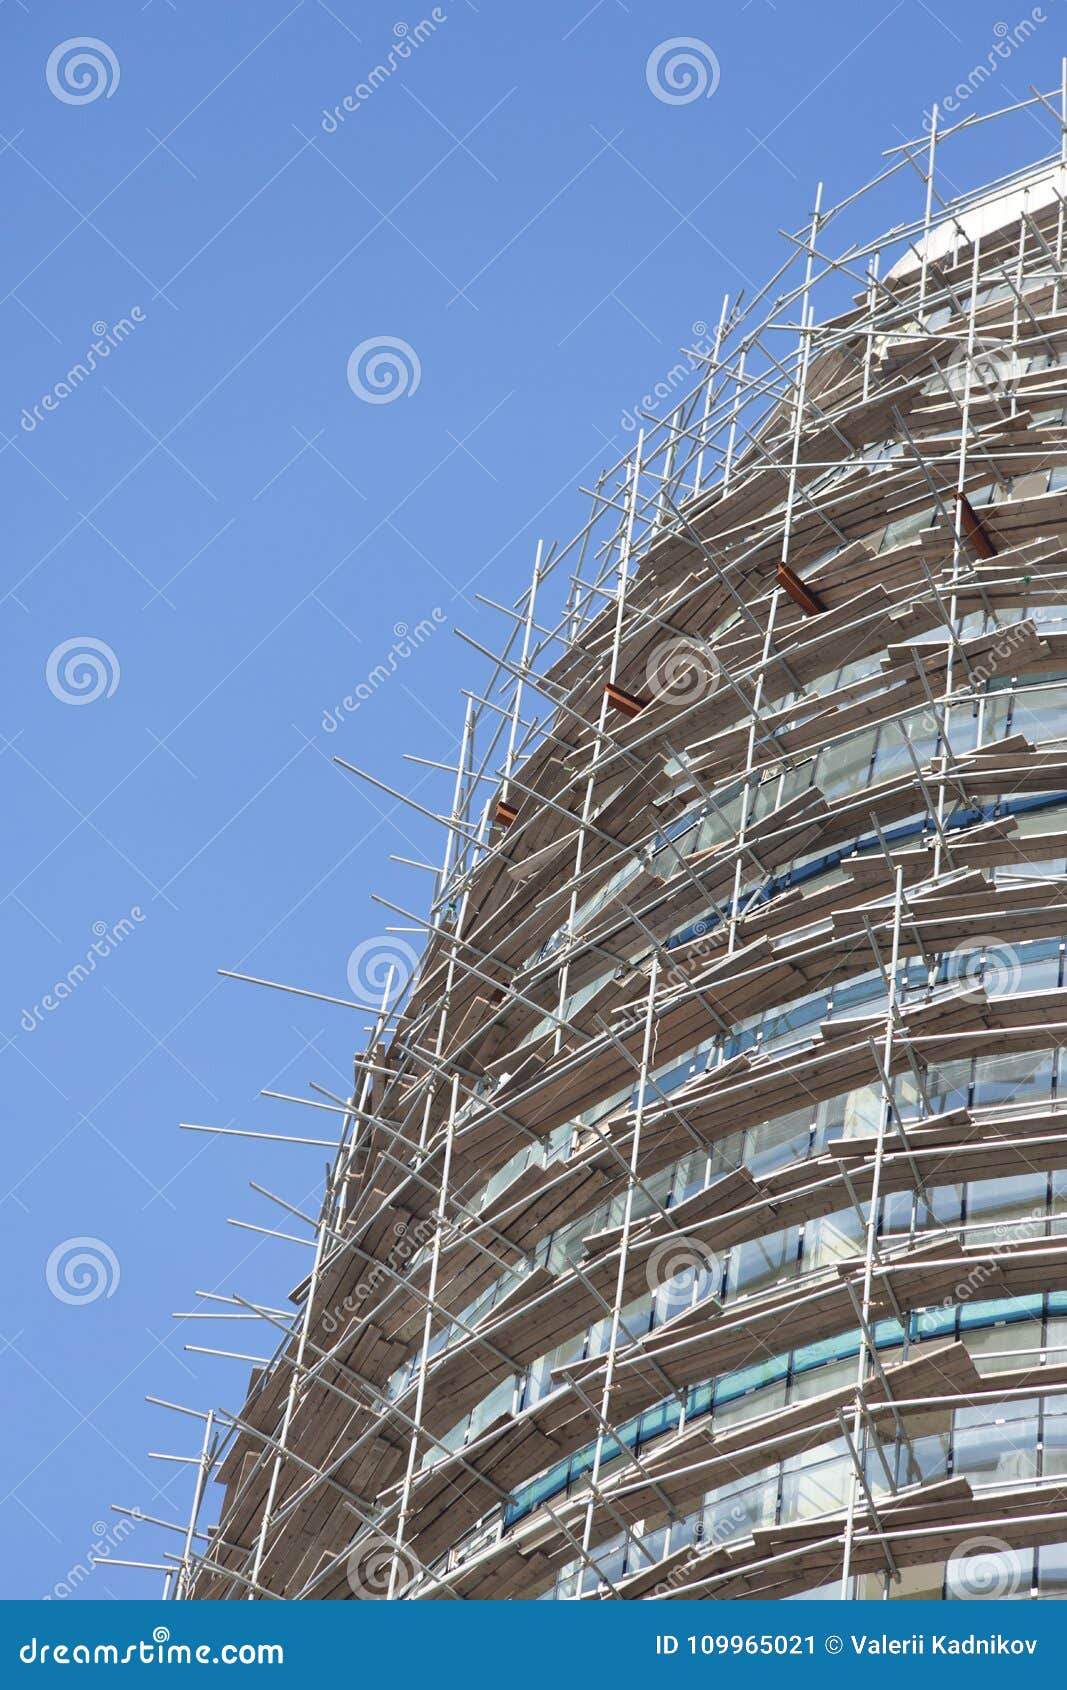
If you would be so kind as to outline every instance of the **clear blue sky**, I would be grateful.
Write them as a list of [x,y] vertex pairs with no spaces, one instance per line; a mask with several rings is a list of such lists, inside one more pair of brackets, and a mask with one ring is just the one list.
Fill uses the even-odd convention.
[[[239,1403],[248,1368],[184,1351],[189,1342],[268,1354],[254,1324],[171,1321],[202,1290],[280,1301],[308,1268],[308,1251],[228,1227],[227,1216],[275,1226],[281,1213],[248,1189],[249,1178],[313,1206],[324,1152],[181,1134],[178,1120],[314,1135],[322,1116],[259,1097],[260,1088],[345,1090],[364,1017],[218,979],[221,965],[346,996],[349,954],[390,920],[369,891],[422,910],[429,877],[388,857],[440,855],[431,825],[353,783],[330,760],[337,753],[445,808],[447,779],[401,762],[405,749],[448,761],[462,714],[461,685],[485,676],[452,629],[498,645],[503,623],[473,593],[511,601],[525,585],[538,536],[568,538],[584,518],[577,487],[628,444],[619,421],[741,284],[760,284],[783,257],[776,230],[803,222],[821,177],[830,203],[875,174],[890,147],[1024,15],[993,0],[901,0],[895,5],[613,0],[445,0],[443,20],[385,83],[332,130],[321,121],[431,8],[346,0],[97,0],[92,7],[6,0],[1,10],[4,382],[0,474],[4,519],[2,1094],[6,1108],[0,1344],[4,1406],[2,1595],[45,1597],[89,1554],[113,1501],[184,1519],[189,1470],[147,1459],[147,1450],[191,1452],[197,1428],[143,1402],[146,1392],[201,1407]],[[1059,82],[1061,0],[1044,0],[1041,26],[969,103],[987,111]],[[678,35],[707,42],[722,72],[714,97],[671,106],[648,91],[645,64],[659,42]],[[345,375],[354,348],[384,336],[409,343],[421,372],[414,392],[387,405],[360,400]],[[329,735],[322,720],[390,652],[396,627],[434,616],[445,620],[397,674]],[[72,1303],[49,1289],[52,1253],[79,1237],[102,1241],[111,1294]],[[77,67],[45,66],[77,30],[107,44],[107,94],[85,101]],[[157,1595],[157,1575],[103,1568],[79,1588],[83,1599]],[[151,1561],[179,1541],[140,1526],[118,1553]],[[122,318],[129,325],[68,394],[56,386]],[[967,157],[967,184],[1016,163],[979,142]],[[99,672],[74,669],[60,648],[87,637],[104,645]],[[88,970],[93,941],[125,919],[131,930]],[[1052,149],[1051,124],[1036,118],[1027,152]],[[51,989],[80,964],[85,975],[62,1002]]]

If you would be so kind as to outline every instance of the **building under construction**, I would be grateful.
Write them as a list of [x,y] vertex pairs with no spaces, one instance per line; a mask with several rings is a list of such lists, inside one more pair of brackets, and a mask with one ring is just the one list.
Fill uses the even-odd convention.
[[[1067,73],[1060,91],[931,132],[888,153],[876,181],[787,237],[783,266],[755,298],[725,302],[685,385],[590,491],[589,519],[570,545],[541,547],[496,657],[471,641],[472,689],[429,913],[395,909],[384,920],[425,931],[425,953],[402,999],[387,989],[349,1096],[307,1096],[333,1157],[318,1216],[280,1204],[278,1228],[307,1227],[310,1268],[287,1313],[234,1297],[210,1305],[272,1335],[240,1412],[203,1414],[191,1517],[163,1558],[172,1598],[407,1599],[944,1598],[1067,1594],[1067,342]],[[1044,128],[1051,155],[973,191],[949,193],[990,122],[1004,134],[1003,159]],[[908,181],[915,215],[872,240],[880,197],[898,209]]]

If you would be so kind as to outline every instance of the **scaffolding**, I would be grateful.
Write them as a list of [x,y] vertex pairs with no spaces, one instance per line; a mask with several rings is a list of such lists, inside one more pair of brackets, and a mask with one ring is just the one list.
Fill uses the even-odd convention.
[[[950,1449],[956,1417],[1039,1397],[1048,1416],[1067,1395],[1067,1353],[1045,1338],[979,1369],[960,1323],[944,1343],[941,1312],[1067,1293],[1067,1239],[1048,1206],[991,1226],[938,1209],[943,1189],[1067,1170],[1062,1095],[984,1102],[943,1078],[969,1061],[1050,1063],[1067,1040],[1067,988],[1028,973],[1028,949],[1067,934],[1067,709],[1049,689],[1067,673],[1067,299],[1067,61],[1058,90],[944,127],[891,150],[873,182],[826,210],[822,184],[778,271],[752,299],[724,299],[710,347],[689,349],[692,383],[667,416],[646,415],[630,451],[602,472],[573,540],[536,549],[529,586],[503,618],[501,652],[461,635],[490,671],[466,707],[448,808],[437,811],[335,759],[443,830],[426,912],[384,906],[425,944],[415,979],[374,1006],[350,1095],[285,1098],[334,1121],[327,1137],[238,1131],[332,1153],[317,1215],[252,1186],[307,1230],[312,1263],[287,1312],[234,1296],[193,1312],[274,1329],[239,1413],[162,1405],[202,1427],[193,1467],[192,1512],[160,1564],[172,1599],[575,1597],[641,1599],[887,1595],[991,1536],[1006,1555],[1067,1539],[1067,1498],[1051,1470],[989,1486],[930,1460],[931,1439]],[[836,1345],[850,1375],[815,1394],[783,1387],[737,1424],[717,1408],[726,1377],[795,1378],[801,1348]],[[993,119],[1006,139],[1044,129],[1051,152],[972,189],[948,191],[974,132]],[[725,1508],[764,1474],[805,1470],[833,1473],[791,1513]],[[921,213],[876,238],[852,233],[917,175]],[[757,1166],[744,1135],[790,1120],[785,1156]],[[841,1097],[863,1099],[859,1119],[818,1126]],[[217,1525],[203,1525],[211,1483],[225,1487]]]

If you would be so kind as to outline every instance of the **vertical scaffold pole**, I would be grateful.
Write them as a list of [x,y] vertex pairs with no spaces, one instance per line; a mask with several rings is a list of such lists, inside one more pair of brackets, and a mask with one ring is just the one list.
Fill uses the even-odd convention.
[[1058,202],[1056,248],[1056,272],[1052,300],[1052,311],[1056,314],[1061,308],[1061,288],[1063,272],[1065,221],[1065,201],[1067,197],[1067,56],[1061,60],[1060,115],[1061,133],[1060,164],[1057,176],[1057,194]]
[[745,368],[747,348],[742,348],[739,354],[734,381],[734,392],[731,410],[722,480],[723,492],[726,492],[730,485],[737,432],[745,381]]
[[[878,1215],[886,1129],[892,1120],[894,1104],[891,1072],[894,1018],[897,1001],[903,895],[903,868],[897,864],[894,877],[895,885],[893,931],[882,1063],[882,1100],[872,1176],[872,1186],[867,1220],[861,1305],[862,1317],[851,1445],[863,1461],[866,1450],[866,1423],[863,1411],[863,1392],[873,1360],[870,1322],[874,1265],[877,1248]],[[841,1599],[848,1600],[851,1593],[851,1559],[860,1486],[860,1474],[853,1470],[846,1516],[842,1568]]]
[[177,1598],[181,1599],[188,1595],[192,1577],[192,1545],[211,1462],[211,1443],[214,1421],[214,1410],[207,1413],[197,1476],[184,1543],[182,1560],[178,1569],[175,1590]]
[[543,541],[538,539],[532,577],[528,593],[520,657],[518,662],[519,676],[516,680],[511,715],[501,794],[502,799],[507,800],[510,780],[514,766],[516,745],[524,686],[524,677],[529,668],[530,649],[537,591],[540,581],[543,550]]
[[590,1492],[585,1514],[582,1539],[583,1556],[589,1555],[595,1505],[603,1456],[606,1429],[610,1426],[610,1408],[617,1354],[632,1225],[634,1197],[636,1191],[645,1103],[653,1040],[655,998],[659,964],[658,953],[653,953],[650,972],[631,1151],[622,1226],[619,1261],[593,1462],[590,1478]]
[[946,818],[949,770],[953,757],[949,733],[952,711],[950,701],[955,681],[955,660],[958,638],[959,604],[957,586],[961,571],[963,536],[963,497],[966,481],[976,334],[975,306],[978,284],[981,241],[976,231],[973,247],[964,384],[960,432],[960,453],[957,473],[952,566],[952,590],[948,607],[947,644],[944,703],[942,713],[942,740],[938,787],[938,820],[934,856],[933,879],[940,877],[943,853],[944,823]]
[[726,292],[724,296],[709,362],[704,381],[704,399],[700,433],[700,443],[695,466],[693,493],[694,499],[700,493],[703,483],[703,467],[709,421],[713,403],[714,379],[718,369],[721,348],[723,341],[730,295]]
[[[452,934],[444,988],[433,1047],[432,1072],[427,1088],[419,1134],[420,1151],[425,1149],[431,1121],[434,1100],[438,1087],[460,939],[466,914],[469,893],[465,890],[455,910],[451,912]],[[457,767],[450,826],[447,835],[441,882],[441,898],[445,892],[454,840],[460,837],[458,824],[463,813],[463,785],[469,762],[473,737],[474,703],[468,698],[465,711],[464,725]]]
[[[606,688],[601,699],[596,733],[592,744],[590,768],[585,784],[573,875],[574,886],[569,901],[564,955],[559,973],[559,988],[554,1049],[558,1054],[563,1036],[568,988],[570,960],[579,895],[578,886],[582,872],[588,824],[591,818],[596,778],[596,766],[605,738],[605,724],[609,701]],[[638,432],[633,456],[629,493],[620,545],[616,591],[616,613],[608,680],[613,682],[617,675],[623,621],[638,497],[644,435],[643,430]]]
[[[817,188],[809,238],[802,301],[795,403],[786,509],[782,537],[781,564],[788,564],[798,477],[799,459],[811,350],[813,315],[811,292],[814,258],[820,223],[823,186],[821,181]],[[754,766],[757,729],[781,589],[776,585],[770,594],[760,670],[756,680],[747,736],[746,764],[736,844],[736,856],[727,948],[729,955],[736,950],[744,855],[754,787]]]
[[430,1346],[432,1337],[442,1242],[447,1223],[447,1206],[455,1121],[458,1105],[459,1075],[453,1078],[437,1207],[424,1321],[423,1340],[407,1461],[393,1548],[388,1594],[389,1599],[394,1599],[405,1559],[404,1542],[409,1513],[411,1490],[421,1433]]
[[664,448],[664,462],[661,474],[661,488],[656,504],[652,527],[654,532],[658,531],[665,523],[670,505],[677,442],[683,425],[682,407],[678,406],[671,414],[666,424],[668,431],[668,438]]
[[879,255],[876,251],[870,258],[868,266],[868,277],[867,304],[869,328],[865,338],[863,361],[863,386],[862,395],[864,402],[869,398],[871,371],[874,354],[874,330],[876,306],[878,297],[877,286],[879,267]]
[[936,102],[932,108],[925,186],[924,226],[921,259],[919,297],[918,305],[920,317],[925,307],[929,265],[929,251],[932,220],[938,122],[938,107]]

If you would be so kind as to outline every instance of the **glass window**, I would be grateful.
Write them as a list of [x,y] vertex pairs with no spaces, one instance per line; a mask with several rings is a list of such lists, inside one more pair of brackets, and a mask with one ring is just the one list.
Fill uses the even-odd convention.
[[[944,1431],[931,1433],[894,1444],[886,1451],[890,1469],[894,1470],[898,1487],[947,1477],[951,1440],[947,1426]],[[885,1489],[885,1475],[877,1456],[872,1454],[869,1459],[868,1480],[873,1488]]]
[[514,1377],[506,1380],[476,1406],[471,1415],[468,1441],[472,1440],[494,1420],[502,1416],[510,1416],[514,1400],[515,1391],[518,1380]]
[[1067,1594],[1067,1543],[1041,1545],[1037,1552],[1037,1595],[1042,1598],[1064,1598]]
[[971,1064],[969,1059],[931,1063],[927,1073],[927,1090],[934,1113],[946,1112],[952,1109],[968,1106]]
[[1062,738],[1067,732],[1067,698],[1062,688],[1044,688],[1019,692],[1016,696],[1012,725],[1013,732],[1019,732],[1035,743],[1044,740]]
[[[981,702],[981,744],[990,745],[1007,736],[1012,697],[1009,691],[988,692]],[[958,753],[962,750],[971,749],[970,746],[956,747],[956,730],[957,714],[954,709],[950,721],[950,736],[954,751]]]
[[750,1535],[756,1528],[774,1525],[777,1496],[777,1479],[765,1479],[754,1482],[747,1478],[708,1492],[703,1511],[701,1534],[704,1542],[717,1544]]
[[803,1252],[803,1270],[808,1272],[854,1256],[863,1248],[865,1236],[858,1213],[851,1208],[835,1214],[817,1218],[805,1226]]
[[965,1342],[979,1372],[982,1376],[1001,1371],[1037,1366],[1042,1344],[1042,1321],[1038,1319],[969,1330],[965,1336]]
[[907,1190],[886,1195],[883,1206],[883,1230],[888,1233],[910,1232],[913,1201],[916,1205],[916,1230],[927,1230],[935,1226],[950,1226],[958,1223],[962,1215],[962,1185],[936,1187],[927,1191],[927,1200],[915,1199],[915,1194]]
[[795,1274],[797,1269],[798,1227],[792,1226],[776,1233],[740,1244],[731,1251],[727,1274],[727,1299],[753,1293]]
[[793,1402],[826,1393],[853,1383],[857,1374],[857,1362],[854,1354],[840,1360],[829,1362],[805,1371],[795,1372],[789,1388],[789,1401]]
[[[967,1183],[966,1206],[969,1243],[996,1242],[1017,1242],[1040,1237],[1044,1235],[1047,1204],[1047,1175],[1037,1172],[1032,1174],[1008,1176],[999,1179]],[[985,1221],[990,1223],[972,1228],[973,1223]]]
[[1043,1437],[1042,1472],[1043,1476],[1058,1475],[1067,1472],[1067,1403],[1062,1397],[1049,1399],[1044,1412],[1042,1433]]
[[975,1484],[1005,1484],[1035,1477],[1037,1473],[1038,1403],[1036,1397],[1007,1403],[981,1404],[957,1410],[954,1416],[954,1473],[969,1477]]
[[839,744],[827,747],[819,754],[815,777],[815,781],[827,798],[839,797],[859,789],[867,784],[876,737],[876,730],[867,730]]
[[1015,1053],[1002,1057],[979,1057],[975,1065],[974,1108],[990,1107],[1012,1101],[1045,1100],[1050,1096],[1054,1057],[1051,1051],[1031,1053]]
[[809,1108],[796,1111],[750,1129],[744,1136],[743,1162],[756,1177],[803,1157],[808,1149],[809,1129],[813,1111]]
[[1029,1597],[1033,1571],[1033,1551],[1029,1549],[996,1551],[989,1547],[975,1553],[954,1556],[946,1563],[945,1600],[1005,1599]]
[[817,1517],[843,1508],[847,1504],[853,1469],[844,1441],[840,1439],[789,1459],[783,1463],[781,1519],[783,1524],[793,1520]]
[[669,1203],[676,1204],[704,1189],[706,1182],[708,1159],[706,1153],[700,1151],[685,1157],[671,1171]]

